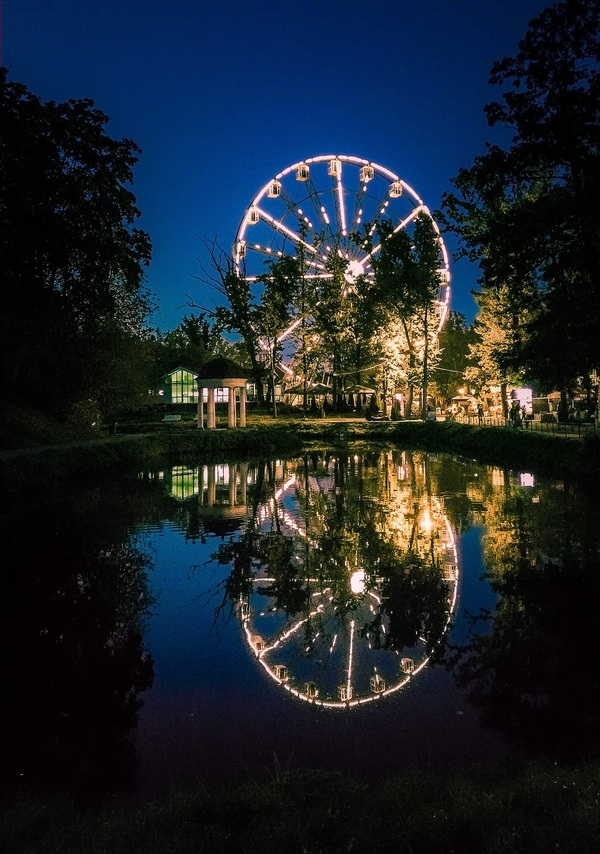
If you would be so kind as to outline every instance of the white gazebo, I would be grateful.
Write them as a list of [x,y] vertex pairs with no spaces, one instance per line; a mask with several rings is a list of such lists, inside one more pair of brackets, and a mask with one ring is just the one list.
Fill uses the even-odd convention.
[[207,389],[207,429],[216,429],[215,389],[228,388],[228,427],[233,428],[237,427],[236,408],[236,389],[239,389],[240,408],[239,419],[239,427],[246,427],[246,387],[247,377],[243,369],[232,360],[225,358],[216,358],[207,363],[200,369],[197,380],[199,390],[198,405],[198,425],[199,429],[204,429],[204,389]]

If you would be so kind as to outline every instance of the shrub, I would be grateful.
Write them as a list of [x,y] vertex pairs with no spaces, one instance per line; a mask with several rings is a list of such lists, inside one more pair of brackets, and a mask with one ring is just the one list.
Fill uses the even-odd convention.
[[377,396],[376,394],[373,394],[370,399],[367,409],[367,412],[370,413],[370,418],[377,414],[380,408]]

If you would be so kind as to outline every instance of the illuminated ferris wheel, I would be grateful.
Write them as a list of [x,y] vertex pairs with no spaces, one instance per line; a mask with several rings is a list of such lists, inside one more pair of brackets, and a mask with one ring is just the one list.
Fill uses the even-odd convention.
[[[236,266],[250,282],[265,272],[265,261],[286,256],[297,257],[300,246],[303,250],[307,279],[326,279],[332,277],[330,259],[334,253],[346,263],[344,277],[347,288],[373,279],[373,259],[381,249],[376,229],[371,233],[372,248],[368,250],[352,237],[366,225],[385,218],[393,225],[394,231],[406,230],[410,234],[419,213],[431,214],[424,202],[406,182],[388,169],[371,161],[352,156],[337,154],[312,157],[289,166],[270,179],[257,193],[244,213],[237,231],[233,248],[233,259]],[[436,304],[439,332],[445,321],[449,309],[450,291],[450,271],[447,251],[438,227],[434,220],[439,246],[439,287]],[[282,341],[294,329],[294,323],[279,336]]]

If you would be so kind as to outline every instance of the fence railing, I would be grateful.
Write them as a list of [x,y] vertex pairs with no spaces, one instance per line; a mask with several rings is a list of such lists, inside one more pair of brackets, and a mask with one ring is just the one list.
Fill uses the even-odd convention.
[[508,427],[512,429],[520,429],[559,435],[581,437],[595,434],[599,431],[595,420],[590,422],[578,421],[571,422],[545,421],[534,419],[524,419],[520,422],[520,426],[516,427],[510,419],[499,417],[456,415],[449,419],[459,423],[483,426]]

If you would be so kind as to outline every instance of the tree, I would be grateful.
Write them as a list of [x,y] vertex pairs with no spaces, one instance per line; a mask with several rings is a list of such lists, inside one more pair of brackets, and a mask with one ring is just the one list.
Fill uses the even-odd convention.
[[469,346],[474,343],[474,333],[472,328],[467,328],[465,316],[458,312],[450,311],[447,319],[439,337],[440,359],[435,375],[435,384],[440,397],[448,403],[463,383],[465,371],[469,364]]
[[334,409],[338,407],[339,399],[342,389],[342,376],[344,372],[344,351],[348,333],[350,304],[347,298],[347,283],[344,275],[348,265],[347,259],[343,257],[342,252],[332,243],[331,250],[328,254],[325,264],[326,275],[316,281],[313,297],[313,330],[319,336],[323,362],[332,373],[333,385],[332,389]]
[[212,273],[202,269],[203,276],[198,278],[219,294],[227,302],[212,309],[196,304],[192,298],[188,297],[189,307],[198,308],[214,318],[219,328],[229,332],[234,332],[240,335],[257,389],[259,404],[264,405],[262,381],[264,371],[260,356],[258,325],[258,306],[249,282],[242,270],[238,269],[232,258],[215,240],[209,241],[204,240],[203,244],[207,250],[211,261]]
[[482,389],[493,385],[500,386],[503,415],[508,418],[508,385],[516,383],[521,379],[513,367],[515,358],[527,319],[527,314],[514,311],[514,300],[507,285],[492,289],[486,289],[476,297],[480,309],[473,326],[474,340],[469,346],[472,364],[465,369],[465,379]]
[[505,286],[516,305],[525,293],[532,299],[526,333],[514,349],[513,368],[525,367],[531,379],[539,375],[544,383],[564,386],[598,369],[600,364],[598,278],[600,263],[600,211],[596,202],[600,188],[600,42],[600,3],[596,0],[566,0],[548,8],[532,21],[515,57],[502,59],[492,66],[490,82],[494,85],[509,85],[501,100],[486,105],[489,126],[501,124],[514,133],[506,151],[493,144],[453,181],[458,192],[444,196],[442,220],[460,236],[463,253],[481,262],[483,289]]
[[151,248],[148,234],[132,226],[140,214],[133,194],[127,187],[133,180],[133,168],[140,150],[130,139],[114,140],[104,130],[109,119],[87,99],[44,103],[21,84],[8,81],[6,68],[0,74],[3,127],[0,167],[0,253],[2,268],[2,311],[0,315],[0,350],[4,376],[4,392],[14,399],[35,399],[58,410],[83,398],[93,398],[108,378],[106,374],[115,347],[127,352],[129,340],[142,336],[153,301],[143,285],[143,267],[150,262]]
[[179,365],[184,365],[197,370],[207,361],[215,356],[228,356],[231,348],[221,335],[217,325],[204,313],[184,315],[180,324],[174,329],[160,335],[157,350],[157,380],[168,371]]
[[[391,221],[383,220],[375,224],[380,236],[380,251],[371,258],[376,282],[369,293],[369,309],[377,319],[377,332],[382,339],[381,344],[394,341],[400,332],[408,359],[406,373],[409,390],[409,412],[412,404],[412,390],[417,380],[417,364],[421,367],[420,375],[422,383],[422,417],[426,419],[428,383],[437,323],[435,312],[435,301],[440,285],[439,239],[431,217],[422,211],[415,217],[413,234],[403,230],[395,231]],[[401,346],[395,346],[398,353],[402,352]],[[371,226],[366,226],[365,234],[369,233]]]
[[[303,219],[299,225],[300,239],[296,248],[296,255],[298,267],[295,309],[298,321],[293,333],[293,340],[297,346],[294,361],[295,374],[302,378],[302,402],[303,416],[306,417],[308,410],[308,383],[310,376],[316,374],[318,355],[318,349],[315,345],[316,337],[314,333],[310,307],[313,300],[313,290],[310,285],[307,273],[309,266],[306,255],[306,239],[308,232],[308,225]],[[316,239],[313,243],[320,243]]]
[[291,319],[292,305],[298,282],[299,272],[297,260],[286,255],[276,260],[267,262],[268,272],[258,277],[263,286],[263,290],[257,314],[257,325],[262,339],[267,345],[269,357],[270,390],[273,416],[277,417],[276,396],[276,366],[282,351],[282,345],[279,337],[281,333],[289,324]]

